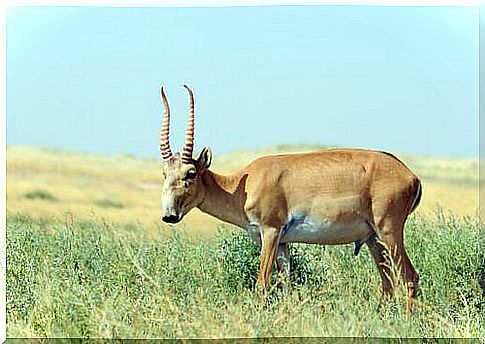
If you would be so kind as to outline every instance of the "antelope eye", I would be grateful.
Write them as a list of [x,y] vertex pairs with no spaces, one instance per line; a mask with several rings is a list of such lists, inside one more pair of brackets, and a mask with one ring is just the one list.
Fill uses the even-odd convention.
[[195,179],[196,177],[196,171],[192,170],[189,170],[186,175],[186,179],[191,180]]

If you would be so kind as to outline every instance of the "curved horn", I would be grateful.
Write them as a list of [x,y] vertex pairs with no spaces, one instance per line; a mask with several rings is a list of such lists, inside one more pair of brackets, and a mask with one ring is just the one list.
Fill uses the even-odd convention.
[[160,135],[160,149],[161,155],[164,160],[168,160],[172,157],[172,153],[170,147],[169,139],[170,119],[170,110],[168,102],[162,86],[160,91],[161,99],[163,102],[164,107],[163,110],[163,117],[161,130]]
[[187,129],[185,135],[185,141],[182,153],[182,161],[188,163],[192,163],[192,156],[194,144],[195,117],[194,108],[194,98],[193,93],[189,87],[185,85],[182,85],[188,90],[190,97],[190,107],[189,112]]

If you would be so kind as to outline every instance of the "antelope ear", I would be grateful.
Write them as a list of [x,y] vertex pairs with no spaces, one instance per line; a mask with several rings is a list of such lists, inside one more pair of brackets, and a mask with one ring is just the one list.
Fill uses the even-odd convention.
[[203,169],[207,169],[210,167],[212,159],[212,153],[210,148],[208,147],[204,147],[201,152],[197,160],[198,165]]

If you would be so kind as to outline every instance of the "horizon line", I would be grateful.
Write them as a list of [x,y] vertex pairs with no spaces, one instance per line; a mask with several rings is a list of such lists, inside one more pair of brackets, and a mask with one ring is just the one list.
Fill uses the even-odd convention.
[[[241,148],[228,151],[221,153],[216,152],[215,156],[224,156],[243,152],[256,153],[260,150],[263,154],[265,150],[276,150],[281,149],[281,153],[284,153],[285,149],[290,150],[294,148],[301,148],[301,152],[312,150],[322,150],[338,148],[347,149],[362,149],[387,152],[399,155],[421,157],[433,157],[447,159],[468,159],[480,161],[479,155],[455,154],[419,153],[408,152],[396,150],[394,151],[389,151],[377,148],[372,148],[357,146],[344,146],[327,144],[291,143],[276,143],[271,145],[261,146],[254,148],[247,149]],[[6,144],[6,152],[9,148],[14,148],[14,147],[31,149],[59,151],[65,153],[73,153],[79,155],[86,155],[109,158],[112,157],[129,157],[137,159],[157,159],[157,156],[153,155],[142,155],[125,152],[115,153],[103,153],[84,150],[78,150],[51,146],[35,145],[13,144]],[[263,155],[281,154],[268,152]],[[298,151],[292,151],[288,154],[298,154]],[[194,150],[198,153],[202,148]]]

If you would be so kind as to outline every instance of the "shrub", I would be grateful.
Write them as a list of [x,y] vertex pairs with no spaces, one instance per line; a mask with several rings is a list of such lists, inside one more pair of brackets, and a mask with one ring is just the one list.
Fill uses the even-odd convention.
[[35,191],[31,191],[24,194],[24,197],[28,199],[37,199],[55,202],[59,200],[47,191],[43,190],[33,190]]
[[249,237],[243,230],[231,231],[224,230],[224,228],[220,226],[217,247],[217,253],[216,258],[221,267],[220,276],[220,281],[229,291],[236,292],[243,288],[254,288],[256,281],[259,268],[259,264],[260,248]]
[[[260,248],[256,243],[251,240],[246,232],[242,230],[228,231],[226,232],[222,229],[218,238],[218,250],[217,258],[222,268],[220,279],[226,288],[233,292],[237,292],[242,288],[254,288],[259,270],[260,258]],[[307,284],[317,287],[321,287],[325,281],[326,264],[324,258],[324,247],[319,245],[289,244],[290,266],[290,282],[295,286],[299,286]],[[275,273],[272,274],[274,284]]]

